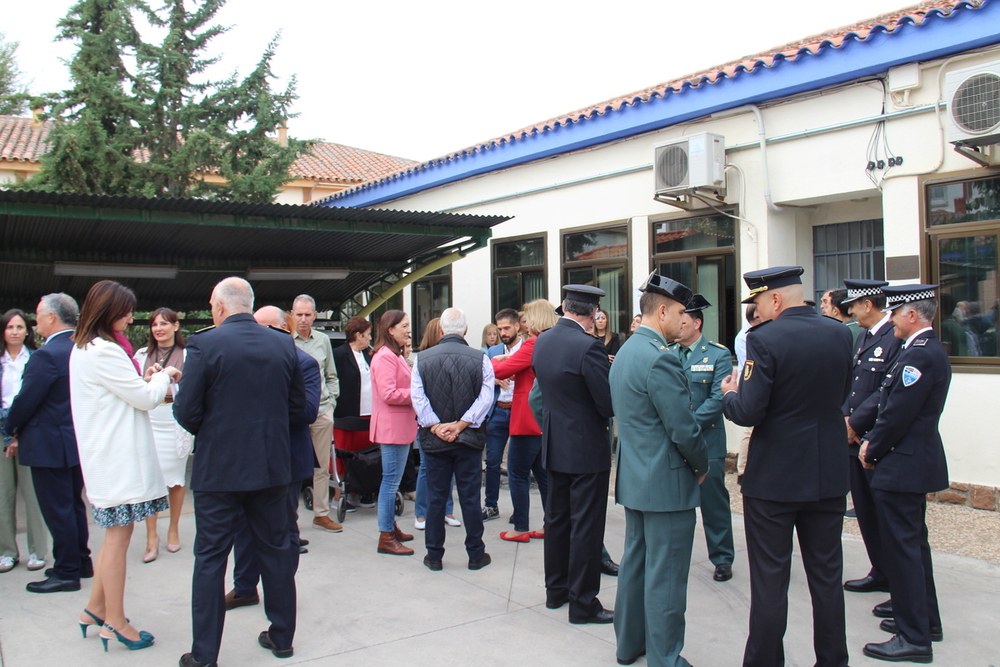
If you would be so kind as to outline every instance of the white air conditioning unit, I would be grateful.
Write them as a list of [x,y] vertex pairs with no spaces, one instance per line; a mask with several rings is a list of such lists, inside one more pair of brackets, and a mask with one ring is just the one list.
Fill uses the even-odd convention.
[[699,191],[708,191],[724,196],[726,191],[725,178],[725,141],[722,135],[707,132],[689,136],[654,146],[654,169],[655,191],[657,195],[666,195],[677,196]]
[[982,146],[1000,143],[1000,61],[990,63],[946,73],[947,122],[947,135],[949,143],[960,143],[972,146]]

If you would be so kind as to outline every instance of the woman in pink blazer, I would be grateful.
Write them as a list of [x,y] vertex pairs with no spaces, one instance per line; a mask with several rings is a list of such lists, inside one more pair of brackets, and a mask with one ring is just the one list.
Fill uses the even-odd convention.
[[415,439],[418,427],[410,396],[411,370],[402,352],[410,339],[410,324],[408,316],[401,310],[389,310],[382,315],[378,323],[376,343],[370,366],[372,390],[372,411],[370,425],[370,439],[381,446],[382,466],[382,480],[378,498],[378,520],[380,535],[377,552],[395,555],[411,555],[415,552],[401,543],[413,539],[412,535],[402,533],[394,519],[395,499],[411,444]]

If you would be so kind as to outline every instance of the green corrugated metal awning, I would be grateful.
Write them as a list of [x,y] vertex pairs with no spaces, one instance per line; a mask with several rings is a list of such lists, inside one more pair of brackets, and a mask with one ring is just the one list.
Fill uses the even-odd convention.
[[[154,199],[0,190],[0,308],[20,307],[32,312],[41,294],[65,292],[81,300],[96,279],[112,278],[135,289],[141,311],[166,306],[180,310],[206,309],[212,287],[226,275],[246,276],[254,287],[257,303],[287,306],[297,293],[313,294],[320,310],[335,309],[354,295],[407,268],[413,269],[451,252],[466,253],[485,246],[493,226],[510,218],[425,212],[268,204],[223,203],[189,199]],[[346,277],[338,279],[255,279],[255,268],[283,274],[295,269],[346,270]],[[147,277],[148,267],[160,267],[166,277]],[[122,277],[130,271],[143,277]]]

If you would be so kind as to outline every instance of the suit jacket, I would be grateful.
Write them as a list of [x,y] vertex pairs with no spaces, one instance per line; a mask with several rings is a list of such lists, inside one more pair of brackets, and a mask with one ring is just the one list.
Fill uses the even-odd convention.
[[[732,356],[726,347],[718,343],[707,341],[703,336],[690,347],[691,352],[686,362],[681,361],[691,398],[691,409],[700,427],[708,449],[708,454],[711,459],[725,459],[727,454],[725,429],[722,411],[721,381],[733,372]],[[675,344],[669,347],[679,360],[681,356],[681,345]]]
[[679,359],[669,350],[662,336],[648,326],[640,326],[619,350],[610,370],[611,395],[619,426],[619,441],[617,456],[616,502],[628,508],[641,511],[679,511],[692,509],[700,504],[700,492],[697,478],[708,471],[707,447],[691,409],[691,395]]
[[510,357],[503,362],[492,361],[496,379],[505,379],[510,377],[514,379],[514,393],[509,430],[509,435],[540,435],[541,431],[528,403],[528,398],[536,376],[532,367],[532,360],[534,348],[537,337],[531,337],[523,342],[518,350]]
[[303,409],[298,413],[289,416],[291,448],[290,463],[293,483],[313,477],[314,470],[318,465],[309,426],[317,419],[323,381],[318,362],[310,355],[296,346],[295,350],[302,373],[305,398]]
[[32,355],[25,367],[21,390],[11,406],[6,419],[7,434],[18,436],[20,463],[25,466],[63,468],[80,465],[70,403],[69,360],[74,344],[71,338],[72,330],[51,335],[45,345]]
[[[360,418],[361,378],[361,372],[352,349],[349,344],[344,344],[334,349],[333,354],[336,370],[339,379],[340,395],[334,411],[334,426],[339,429],[348,430],[369,430],[369,418]],[[366,349],[361,352],[370,369],[372,359],[370,351]]]
[[191,490],[209,492],[253,491],[291,483],[289,417],[303,411],[306,400],[301,366],[291,336],[258,324],[248,312],[230,316],[219,326],[196,332],[188,340],[184,372],[173,405],[174,416],[185,429],[197,436],[191,482]]
[[[891,321],[883,325],[869,341],[865,342],[865,334],[858,338],[855,349],[851,391],[843,407],[843,413],[848,418],[852,429],[862,436],[874,426],[878,411],[879,391],[885,376],[894,365],[902,349],[902,341],[895,336],[895,328]],[[859,454],[860,444],[849,444],[849,455],[855,457]]]
[[744,496],[779,502],[806,502],[846,495],[849,489],[848,460],[845,455],[846,431],[842,406],[849,392],[853,336],[848,328],[838,321],[821,316],[807,305],[786,309],[778,318],[755,326],[747,337],[747,358],[738,392],[729,392],[722,398],[725,417],[742,426],[753,426],[742,487]]
[[947,352],[932,329],[918,335],[906,349],[902,350],[894,367],[886,375],[879,393],[878,417],[875,425],[865,438],[869,441],[866,460],[876,465],[871,482],[872,488],[907,493],[925,493],[936,492],[949,486],[945,454],[938,427],[950,384],[951,370]]
[[372,414],[370,424],[370,439],[373,443],[384,444],[409,444],[414,442],[418,427],[416,415],[411,402],[411,368],[402,356],[394,354],[387,346],[383,346],[373,356],[370,370],[372,385]]
[[609,420],[614,414],[608,380],[610,365],[603,343],[585,332],[578,323],[568,318],[561,318],[554,326],[538,336],[533,356],[533,367],[542,393],[543,409],[542,438],[542,463],[549,470],[572,474],[591,474],[609,470],[611,463]]

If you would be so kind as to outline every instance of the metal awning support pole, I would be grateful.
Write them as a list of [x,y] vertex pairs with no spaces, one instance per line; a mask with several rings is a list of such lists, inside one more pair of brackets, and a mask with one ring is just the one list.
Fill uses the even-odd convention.
[[439,258],[415,270],[396,282],[372,301],[359,312],[358,316],[366,318],[389,299],[417,280],[452,263],[465,256],[465,252],[457,251]]

